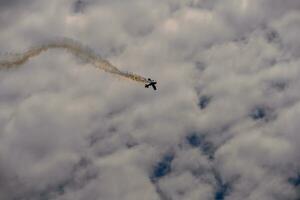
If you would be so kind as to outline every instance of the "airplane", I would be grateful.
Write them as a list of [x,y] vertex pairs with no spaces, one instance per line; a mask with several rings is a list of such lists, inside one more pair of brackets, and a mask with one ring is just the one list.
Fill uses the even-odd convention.
[[145,84],[145,88],[149,88],[147,87],[152,86],[155,91],[157,89],[155,85],[156,83],[157,85],[157,82],[153,80],[152,81],[149,77],[148,80],[148,84]]

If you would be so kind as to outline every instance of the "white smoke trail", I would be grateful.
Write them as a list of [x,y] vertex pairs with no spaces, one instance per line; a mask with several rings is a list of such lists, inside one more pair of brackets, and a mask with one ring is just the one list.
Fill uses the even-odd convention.
[[0,61],[0,69],[7,68],[11,68],[20,66],[26,62],[31,58],[37,56],[41,53],[50,49],[64,49],[82,60],[92,64],[97,68],[104,70],[106,72],[138,82],[147,83],[148,81],[147,79],[139,75],[128,72],[124,72],[120,70],[107,61],[108,60],[103,59],[97,55],[90,49],[71,39],[63,38],[63,39],[51,41],[43,44],[35,46],[20,54],[9,54],[9,58],[5,60]]

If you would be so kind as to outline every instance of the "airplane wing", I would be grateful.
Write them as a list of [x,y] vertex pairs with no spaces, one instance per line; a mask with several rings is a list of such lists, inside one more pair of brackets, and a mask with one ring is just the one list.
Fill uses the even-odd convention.
[[157,89],[155,85],[153,84],[152,86],[155,91]]

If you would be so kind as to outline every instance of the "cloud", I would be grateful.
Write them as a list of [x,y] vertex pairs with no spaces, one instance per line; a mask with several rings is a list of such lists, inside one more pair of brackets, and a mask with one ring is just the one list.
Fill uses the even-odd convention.
[[147,199],[151,200],[182,199],[249,199],[299,199],[299,133],[299,55],[299,2],[295,0],[278,0],[248,1],[227,0],[223,1],[189,0],[184,2],[175,0],[128,1],[85,0],[80,12],[74,8],[76,1],[56,1],[0,1],[0,61],[8,57],[7,53],[17,53],[47,41],[62,37],[74,39],[89,47],[123,71],[130,71],[158,80],[158,90],[153,92],[136,83],[125,81],[93,68],[90,64],[60,50],[51,50],[31,59],[19,69],[0,70],[0,199],[51,199],[56,200],[79,199]]

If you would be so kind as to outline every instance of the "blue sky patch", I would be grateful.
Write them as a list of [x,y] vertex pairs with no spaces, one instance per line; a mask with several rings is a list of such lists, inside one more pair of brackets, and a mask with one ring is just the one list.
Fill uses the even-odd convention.
[[228,195],[229,191],[230,188],[228,184],[220,184],[215,193],[215,200],[224,200],[227,195]]
[[201,96],[199,100],[198,105],[201,109],[205,109],[209,104],[211,100],[211,97],[204,95],[205,96]]
[[266,116],[266,110],[262,107],[256,107],[255,110],[254,108],[250,114],[251,118],[255,120],[257,120],[264,119]]
[[288,182],[294,186],[298,187],[299,185],[300,187],[300,171],[297,175],[297,176],[289,178],[288,181]]
[[154,167],[151,177],[152,180],[155,180],[165,176],[171,172],[171,164],[174,158],[174,155],[168,154],[169,155],[165,155]]
[[229,183],[223,181],[221,176],[220,175],[217,171],[214,171],[214,175],[216,180],[216,189],[214,199],[217,200],[224,200],[226,196],[230,193],[231,187]]
[[213,144],[206,139],[205,137],[206,136],[200,135],[194,133],[189,135],[186,138],[187,141],[191,146],[196,148],[196,147],[200,148],[201,151],[211,159],[213,159],[214,149]]

